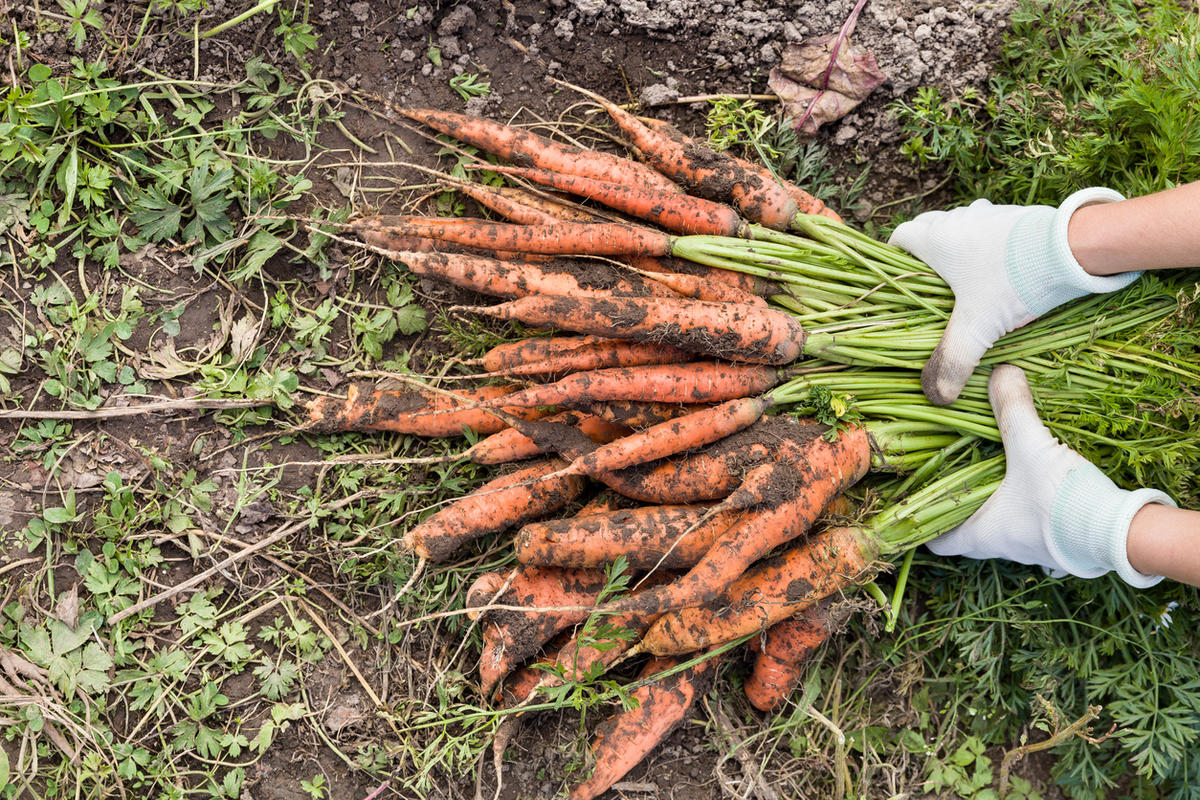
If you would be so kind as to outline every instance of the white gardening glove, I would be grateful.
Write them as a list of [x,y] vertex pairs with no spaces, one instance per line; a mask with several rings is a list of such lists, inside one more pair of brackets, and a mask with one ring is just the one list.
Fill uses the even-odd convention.
[[1136,271],[1108,277],[1091,276],[1079,264],[1068,246],[1067,225],[1073,212],[1084,205],[1125,199],[1117,192],[1102,188],[1088,188],[1072,194],[1058,209],[1047,206],[997,206],[981,199],[968,206],[946,211],[929,211],[897,227],[889,241],[925,261],[949,284],[955,294],[955,305],[943,337],[926,364],[922,376],[923,391],[934,404],[943,405],[955,400],[985,352],[1004,334],[1026,324],[1059,305],[1086,294],[1110,292],[1125,287],[1142,273]]
[[1132,567],[1125,552],[1129,526],[1136,512],[1150,501],[1175,506],[1170,497],[1154,489],[1122,490],[1083,457],[1055,439],[1038,417],[1024,372],[1011,364],[995,367],[988,384],[989,396],[1005,447],[1006,475],[998,489],[973,516],[955,529],[929,543],[929,548],[938,555],[960,555],[976,559],[1001,558],[1065,572],[1083,578],[1096,578],[1113,569],[1130,585],[1142,588],[1157,584],[1163,577],[1143,575]]

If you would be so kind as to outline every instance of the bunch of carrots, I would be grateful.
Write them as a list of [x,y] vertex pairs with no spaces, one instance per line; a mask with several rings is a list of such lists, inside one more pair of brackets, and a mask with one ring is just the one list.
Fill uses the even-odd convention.
[[[641,119],[600,97],[584,92],[610,114],[641,161],[575,147],[488,120],[433,110],[397,109],[400,115],[515,165],[480,164],[520,184],[502,188],[453,179],[453,186],[506,220],[373,216],[346,225],[367,246],[413,271],[502,301],[453,310],[523,323],[546,334],[496,347],[468,365],[480,384],[473,388],[351,386],[344,398],[322,397],[307,408],[313,431],[392,431],[429,438],[470,433],[481,438],[457,457],[502,468],[495,479],[429,515],[403,535],[419,562],[450,561],[481,536],[512,530],[516,567],[480,575],[467,593],[468,610],[483,633],[479,689],[508,713],[496,739],[497,753],[514,733],[517,720],[557,685],[596,677],[619,662],[649,654],[631,695],[639,702],[602,725],[594,737],[594,773],[570,793],[579,800],[604,793],[685,718],[724,653],[748,641],[758,655],[745,692],[759,709],[776,708],[798,683],[803,658],[841,626],[836,597],[870,581],[893,558],[954,527],[982,504],[1004,476],[995,423],[976,383],[948,409],[928,405],[913,378],[947,316],[953,294],[926,266],[847,227],[817,199],[761,167],[703,147],[665,124]],[[1064,340],[1034,326],[999,344],[1047,386],[1069,372],[1076,384],[1133,386],[1130,375],[1055,361]],[[1101,319],[1067,346],[1100,348],[1113,333],[1151,325],[1171,312],[1163,298]],[[866,513],[840,497],[870,472],[884,501]],[[1159,357],[1141,352],[1124,367]],[[1155,362],[1192,374],[1166,357]]]

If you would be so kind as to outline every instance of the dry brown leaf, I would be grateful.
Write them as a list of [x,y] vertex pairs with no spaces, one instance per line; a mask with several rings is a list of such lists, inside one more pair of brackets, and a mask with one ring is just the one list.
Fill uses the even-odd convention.
[[54,612],[54,616],[72,630],[77,627],[79,618],[79,602],[77,583],[58,597]]
[[771,71],[769,86],[780,97],[786,115],[796,124],[807,115],[798,129],[801,133],[812,134],[824,123],[840,119],[887,79],[871,52],[851,44],[848,38],[843,40],[825,89],[821,89],[838,34],[834,34],[790,45],[785,50],[780,68]]

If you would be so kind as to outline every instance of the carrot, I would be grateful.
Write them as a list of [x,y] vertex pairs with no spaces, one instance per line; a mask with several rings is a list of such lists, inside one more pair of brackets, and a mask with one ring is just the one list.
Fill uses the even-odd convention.
[[757,296],[767,297],[784,292],[782,287],[774,281],[740,272],[704,265],[681,258],[644,256],[628,257],[624,260],[632,266],[645,272],[686,274],[725,284]]
[[552,262],[544,264],[522,263],[459,253],[429,252],[393,252],[390,257],[405,264],[414,274],[437,278],[467,289],[499,297],[514,298],[537,294],[550,295],[567,295],[576,297],[651,296],[678,298],[678,293],[663,284],[621,271],[609,265],[596,263]]
[[[478,442],[455,458],[466,459],[478,464],[499,464],[531,458],[546,453],[546,448],[515,428],[506,428]],[[630,434],[631,430],[624,426],[611,423],[596,416],[576,411],[566,411],[548,418],[545,422],[562,423],[574,426],[590,439],[599,444],[605,444]]]
[[736,399],[655,425],[645,430],[617,439],[575,459],[565,470],[571,474],[581,474],[597,477],[628,467],[647,463],[688,450],[698,448],[724,438],[745,428],[757,421],[773,402],[762,396]]
[[879,542],[868,532],[854,527],[836,527],[819,533],[782,554],[757,564],[712,600],[700,606],[669,612],[653,625],[635,650],[660,655],[691,652],[699,648],[726,642],[772,625],[811,606],[820,599],[856,584],[871,571],[871,565],[880,552]]
[[488,697],[499,681],[560,631],[587,618],[589,611],[552,611],[544,609],[555,607],[588,606],[594,604],[605,584],[604,570],[580,570],[549,567],[521,567],[509,587],[495,602],[500,604],[531,607],[528,611],[499,610],[486,612],[482,629],[484,643],[480,667],[480,679],[483,696]]
[[591,210],[567,201],[561,201],[517,187],[501,186],[503,187],[488,187],[503,196],[525,205],[539,210],[554,220],[558,220],[587,223],[600,221],[605,218]]
[[748,471],[761,464],[769,462],[779,454],[782,444],[793,438],[805,441],[813,435],[813,424],[804,425],[786,417],[776,417],[768,420],[762,420],[744,431],[729,437],[696,453],[663,462],[625,470],[605,476],[601,480],[608,486],[626,497],[648,503],[671,504],[697,503],[726,497],[738,488]]
[[748,171],[731,157],[690,141],[679,141],[646,125],[635,116],[601,96],[573,85],[562,83],[591,99],[605,109],[638,150],[649,165],[684,186],[688,191],[713,200],[730,200],[746,218],[772,228],[785,231],[798,210],[797,204],[787,192],[772,180],[765,180],[754,171]]
[[[434,238],[399,234],[385,227],[388,216],[377,216],[363,219],[349,225],[366,243],[366,248],[389,258],[400,252],[449,252],[463,249],[462,247]],[[492,257],[503,260],[527,263],[532,262],[544,262],[552,260],[553,255],[521,253],[511,251],[490,249],[489,252]]]
[[[608,368],[572,374],[552,383],[527,388],[502,397],[504,406],[542,407],[623,400],[631,400],[662,403],[696,403],[719,402],[760,394],[771,388],[784,376],[784,372],[767,366],[727,364],[713,361],[679,364]],[[487,405],[500,405],[499,399]]]
[[567,464],[559,459],[549,459],[490,481],[474,493],[466,495],[409,530],[404,537],[404,543],[421,557],[433,560],[445,560],[461,545],[475,538],[526,522],[564,507],[583,491],[585,481],[575,476],[550,476]]
[[417,236],[475,248],[528,253],[607,255],[667,255],[671,248],[671,235],[648,228],[616,223],[585,223],[558,221],[553,224],[519,225],[465,218],[413,217],[390,216],[385,229],[371,225],[364,219],[351,224],[352,230],[364,236],[372,232],[395,236]]
[[526,131],[482,118],[431,109],[399,109],[405,116],[511,162],[536,166],[545,169],[635,185],[649,185],[668,191],[679,191],[679,187],[664,176],[636,162],[607,153],[565,145]]
[[841,433],[834,443],[822,437],[812,438],[805,449],[804,461],[793,462],[801,482],[790,499],[743,517],[717,540],[705,556],[684,577],[670,585],[614,602],[609,610],[657,613],[694,606],[713,600],[727,587],[734,583],[753,562],[775,548],[805,533],[834,497],[861,478],[870,466],[870,442],[863,428],[852,428]]
[[[749,173],[755,174],[766,180],[773,181],[781,185],[796,202],[800,213],[822,215],[841,222],[842,218],[819,199],[795,184],[780,178],[764,167],[731,154],[728,154],[736,163]],[[643,117],[638,119],[653,129],[668,136],[680,143],[704,147],[694,139],[688,137],[671,124],[661,120]]]
[[596,336],[557,336],[532,338],[518,342],[501,344],[488,351],[479,362],[490,375],[533,375],[583,371],[604,368],[687,362],[694,359],[696,355],[680,349],[654,343],[625,341]]
[[717,514],[702,522],[709,507],[702,505],[657,505],[592,514],[583,517],[529,523],[519,530],[513,543],[518,562],[547,566],[599,568],[623,556],[633,569],[668,568],[689,568],[699,561],[713,544],[741,515],[742,511],[732,510]]
[[[621,712],[600,725],[591,745],[596,763],[591,776],[572,790],[569,796],[570,800],[592,800],[602,794],[627,773],[684,720],[698,696],[703,695],[719,660],[714,656],[682,671],[639,687],[630,694],[637,702],[637,706]],[[638,678],[646,680],[681,663],[679,659],[651,659],[642,670]]]
[[463,181],[453,183],[454,188],[470,197],[483,206],[499,214],[509,221],[521,224],[553,224],[562,218],[551,214],[545,210],[524,201],[526,193],[511,189],[503,190],[497,187]]
[[695,275],[667,272],[656,272],[634,269],[636,273],[666,286],[678,295],[711,302],[720,302],[739,303],[751,305],[766,306],[766,301],[761,297],[731,285]]
[[703,404],[677,404],[618,400],[603,402],[587,402],[573,405],[581,410],[585,410],[608,421],[638,430],[709,407]]
[[658,225],[675,233],[686,234],[701,234],[745,238],[749,237],[749,228],[733,209],[722,204],[674,191],[668,192],[603,180],[542,170],[513,167],[488,167],[500,173],[513,175],[553,188],[590,199],[641,220]]
[[[461,402],[433,392],[374,389],[360,384],[349,384],[345,399],[324,396],[308,403],[309,429],[316,432],[360,431],[387,431],[431,437],[461,435],[464,430],[485,435],[494,433],[506,427],[505,423],[493,415],[473,407],[460,408]],[[517,386],[503,385],[461,390],[457,393],[470,403],[490,403],[516,391]],[[544,410],[505,405],[505,412],[527,419],[535,419],[546,414]]]
[[551,327],[588,334],[660,343],[733,361],[779,365],[790,363],[801,355],[805,338],[805,331],[791,315],[774,309],[731,303],[713,303],[682,298],[667,298],[528,296],[490,307],[460,307],[455,310],[473,312],[500,319],[515,320],[539,327]]
[[819,603],[801,612],[798,616],[777,622],[762,637],[751,639],[750,646],[758,652],[752,674],[744,683],[744,690],[751,704],[759,710],[770,711],[779,706],[798,684],[802,673],[804,659],[829,638],[837,626],[829,611],[828,603]]

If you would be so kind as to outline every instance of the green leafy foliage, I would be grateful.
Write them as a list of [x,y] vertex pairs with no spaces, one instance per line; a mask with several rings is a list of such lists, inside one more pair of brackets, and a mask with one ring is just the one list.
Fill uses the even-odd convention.
[[1071,0],[1067,2],[1023,2],[1012,15],[1012,29],[1004,47],[1002,62],[983,92],[967,91],[956,97],[945,97],[938,89],[922,88],[913,100],[895,106],[908,138],[902,149],[918,163],[941,162],[951,170],[957,193],[965,199],[985,197],[997,202],[1058,204],[1066,195],[1083,186],[1107,185],[1130,195],[1145,194],[1199,178],[1200,132],[1193,123],[1194,100],[1200,90],[1200,20],[1185,5],[1159,0],[1143,4],[1125,0]]

